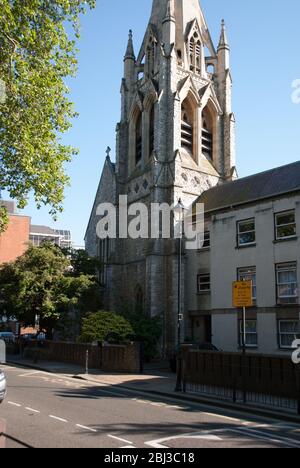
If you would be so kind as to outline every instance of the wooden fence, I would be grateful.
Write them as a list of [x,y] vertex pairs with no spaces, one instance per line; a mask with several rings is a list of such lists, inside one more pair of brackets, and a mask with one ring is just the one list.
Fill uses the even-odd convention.
[[135,373],[139,373],[141,369],[140,354],[140,345],[137,343],[131,343],[124,345],[112,345],[94,346],[90,344],[84,344],[64,342],[55,342],[49,341],[39,342],[33,341],[28,343],[23,353],[24,357],[40,360],[54,361],[79,365],[83,367],[86,367],[87,352],[88,350],[88,365],[90,369],[97,369],[109,371]]

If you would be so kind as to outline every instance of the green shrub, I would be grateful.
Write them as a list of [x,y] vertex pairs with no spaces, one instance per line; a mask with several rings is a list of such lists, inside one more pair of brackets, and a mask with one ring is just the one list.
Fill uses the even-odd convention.
[[120,343],[127,342],[134,339],[134,332],[131,325],[124,317],[111,312],[99,311],[101,312],[92,313],[88,314],[82,321],[82,333],[79,338],[79,342],[83,343],[102,342],[107,341],[111,343]]

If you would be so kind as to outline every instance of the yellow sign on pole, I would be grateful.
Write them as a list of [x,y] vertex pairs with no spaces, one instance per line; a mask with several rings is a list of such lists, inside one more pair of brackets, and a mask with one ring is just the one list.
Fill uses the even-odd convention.
[[252,307],[253,307],[252,286],[252,281],[239,281],[233,283],[233,307],[237,308]]

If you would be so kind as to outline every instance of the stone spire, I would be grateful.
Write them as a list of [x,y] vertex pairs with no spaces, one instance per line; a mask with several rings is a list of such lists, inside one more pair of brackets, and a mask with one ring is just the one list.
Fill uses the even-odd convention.
[[167,3],[167,8],[165,17],[163,21],[163,22],[167,22],[171,21],[175,22],[175,11],[174,0],[168,0]]
[[218,65],[219,73],[221,74],[230,69],[230,51],[229,42],[227,36],[226,28],[224,19],[223,21],[222,19],[221,28],[221,32],[220,39],[218,47]]
[[221,32],[220,39],[218,47],[218,50],[222,49],[226,49],[228,50],[230,49],[228,40],[227,35],[225,21],[223,18],[221,25]]
[[[211,40],[207,25],[199,0],[153,0],[151,15],[149,23],[154,26],[158,39],[165,43],[167,42],[176,43],[176,49],[184,50],[184,38],[192,23],[196,20],[201,31],[202,35],[205,39],[205,45],[209,48],[211,56],[215,55],[215,50]],[[170,30],[171,36],[171,40],[166,41],[168,27]],[[172,38],[173,31],[174,31],[175,39]],[[164,24],[169,24],[167,29]]]
[[176,36],[176,28],[175,11],[174,0],[168,0],[164,19],[163,20],[163,36],[162,34],[164,44],[165,46],[165,50],[167,53],[170,52],[170,47],[168,51],[168,46],[172,46],[175,42]]
[[198,21],[201,27],[206,25],[203,13],[198,0],[153,0],[151,16],[150,23],[155,25],[157,28],[157,30],[160,30],[162,25],[165,20],[171,18],[175,20],[178,28],[182,34],[190,22],[196,18]]
[[131,60],[135,60],[135,56],[133,42],[133,35],[132,30],[129,30],[129,35],[127,47],[125,55],[124,60],[131,59]]

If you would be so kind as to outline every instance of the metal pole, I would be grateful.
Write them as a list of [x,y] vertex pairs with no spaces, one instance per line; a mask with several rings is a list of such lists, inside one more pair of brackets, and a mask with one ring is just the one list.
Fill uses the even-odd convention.
[[243,364],[243,388],[244,386],[243,393],[243,403],[245,404],[247,403],[247,399],[246,380],[246,307],[243,307],[243,360],[242,358]]
[[86,370],[85,374],[88,375],[89,373],[89,350],[87,350],[86,353]]
[[182,254],[182,225],[179,238],[178,259],[178,315],[177,319],[178,323],[178,345],[177,368],[177,377],[175,391],[178,392],[182,392],[182,364],[181,347],[180,349],[181,341],[181,269],[182,263],[181,265],[182,258],[181,260]]
[[243,307],[243,352],[245,356],[246,354],[246,309],[247,308]]
[[182,239],[181,234],[180,232],[179,245],[179,249],[178,268],[178,346],[182,345],[181,344],[181,279],[182,259]]

